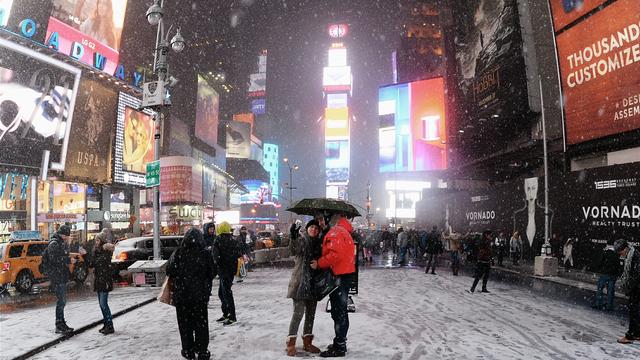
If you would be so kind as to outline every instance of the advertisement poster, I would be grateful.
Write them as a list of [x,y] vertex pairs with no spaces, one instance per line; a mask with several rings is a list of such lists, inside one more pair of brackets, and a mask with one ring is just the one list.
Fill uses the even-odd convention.
[[379,95],[378,112],[380,117],[379,130],[379,172],[402,172],[440,170],[447,168],[447,125],[445,111],[445,103],[444,82],[442,78],[435,78],[415,82],[388,86],[379,88]]
[[618,0],[557,36],[557,44],[564,102],[566,134],[566,143],[571,145],[633,130],[640,129],[640,0]]
[[7,26],[10,15],[13,2],[13,0],[0,0],[0,26],[4,27]]
[[551,7],[553,18],[555,31],[558,32],[575,21],[598,7],[608,0],[550,0]]
[[174,116],[173,115],[169,124],[170,128],[170,136],[169,147],[171,152],[177,155],[191,156],[191,140],[189,128],[186,123],[182,121]]
[[227,136],[227,158],[240,158],[247,159],[250,157],[251,147],[251,141],[250,134],[251,124],[243,122],[233,121],[228,124],[226,128]]
[[115,141],[114,176],[114,181],[127,184],[142,186],[146,186],[146,163],[152,161],[154,157],[154,129],[155,123],[153,120],[154,113],[150,110],[138,111],[133,109],[139,108],[141,101],[135,97],[122,92],[119,93],[117,109],[117,123]]
[[171,157],[163,157],[161,160],[161,173],[160,190],[162,203],[177,203],[181,202],[194,203],[202,203],[203,186],[202,179],[203,178],[202,167],[196,160],[189,157],[175,156]]
[[66,178],[80,178],[88,180],[94,183],[111,183],[110,173],[111,151],[114,135],[117,106],[117,92],[106,87],[97,81],[82,78],[76,103],[75,119],[71,132],[65,174]]
[[50,151],[49,167],[56,170],[63,170],[65,165],[69,137],[80,78],[80,70],[17,44],[0,39],[0,149],[0,164],[11,167],[19,167],[31,172],[38,172],[41,167],[44,151]]
[[[513,135],[520,131],[529,131],[524,115],[529,110],[528,103],[527,82],[517,4],[517,0],[469,0],[454,2],[454,16],[460,20],[456,22],[456,29],[459,39],[456,43],[456,57],[458,72],[458,85],[464,110],[460,120],[463,127],[473,128],[473,132],[469,131],[464,136],[473,136],[467,141],[478,144],[477,148],[472,149],[472,156],[478,156],[504,147],[504,143],[500,138],[495,136],[496,131],[500,132],[502,137]],[[482,125],[491,120],[490,125]],[[502,114],[513,114],[508,117]]]
[[99,53],[106,58],[103,70],[109,74],[113,74],[119,61],[120,42],[127,4],[127,0],[53,0],[53,8],[47,31],[48,40],[53,32],[58,34],[59,46],[58,51],[76,58],[87,64],[94,66],[95,53]]
[[204,78],[198,75],[197,105],[196,114],[196,125],[195,136],[210,146],[214,147],[218,140],[219,106],[219,95],[213,88],[209,86]]

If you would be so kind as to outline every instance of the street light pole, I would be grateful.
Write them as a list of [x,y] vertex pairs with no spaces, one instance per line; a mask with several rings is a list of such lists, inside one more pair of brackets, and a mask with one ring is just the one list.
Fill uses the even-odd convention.
[[[176,52],[182,51],[185,45],[184,40],[180,33],[180,29],[176,29],[176,34],[169,43],[168,34],[171,30],[171,26],[165,37],[164,20],[164,9],[163,11],[164,0],[155,0],[146,13],[147,20],[152,26],[157,24],[157,31],[156,42],[154,52],[154,74],[157,75],[158,81],[157,85],[161,92],[162,99],[158,102],[154,102],[151,104],[145,104],[145,100],[143,96],[143,105],[156,108],[154,139],[154,161],[159,161],[160,157],[161,135],[161,130],[164,119],[164,114],[163,110],[166,102],[164,90],[176,84],[177,80],[168,76],[168,66],[167,57],[170,47]],[[154,260],[161,260],[160,243],[160,199],[159,186],[155,186],[153,190],[153,254]]]

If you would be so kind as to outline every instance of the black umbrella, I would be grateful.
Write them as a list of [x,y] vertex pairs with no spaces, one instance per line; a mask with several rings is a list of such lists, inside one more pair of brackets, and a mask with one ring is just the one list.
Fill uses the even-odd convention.
[[320,212],[326,211],[332,213],[341,213],[348,217],[352,218],[361,215],[354,205],[342,200],[323,198],[306,198],[297,202],[286,210],[301,215],[315,215]]

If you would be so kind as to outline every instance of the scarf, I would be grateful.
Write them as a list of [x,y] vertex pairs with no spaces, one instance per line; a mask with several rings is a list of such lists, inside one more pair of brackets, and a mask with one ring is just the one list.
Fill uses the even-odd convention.
[[631,265],[633,256],[635,251],[635,247],[629,245],[629,251],[626,257],[625,261],[623,274],[621,280],[621,288],[626,292],[628,289],[629,281],[631,277]]

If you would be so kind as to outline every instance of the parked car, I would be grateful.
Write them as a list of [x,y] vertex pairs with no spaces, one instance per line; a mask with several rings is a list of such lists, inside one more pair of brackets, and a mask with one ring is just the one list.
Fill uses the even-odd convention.
[[[149,236],[145,236],[122,240],[116,243],[112,258],[112,263],[115,273],[119,274],[120,271],[127,270],[129,266],[139,260],[144,260],[153,259],[153,237]],[[160,245],[161,259],[168,260],[171,255],[179,245],[182,238],[181,236],[160,236]]]
[[[46,276],[39,271],[39,266],[42,260],[42,255],[48,245],[48,241],[44,240],[20,240],[0,244],[0,263],[2,267],[0,271],[0,291],[6,290],[9,285],[14,286],[19,293],[29,293],[34,284],[44,282],[48,280]],[[80,284],[84,283],[88,274],[83,255],[77,253],[69,253],[69,257],[78,259],[77,263],[69,265],[72,280]]]

